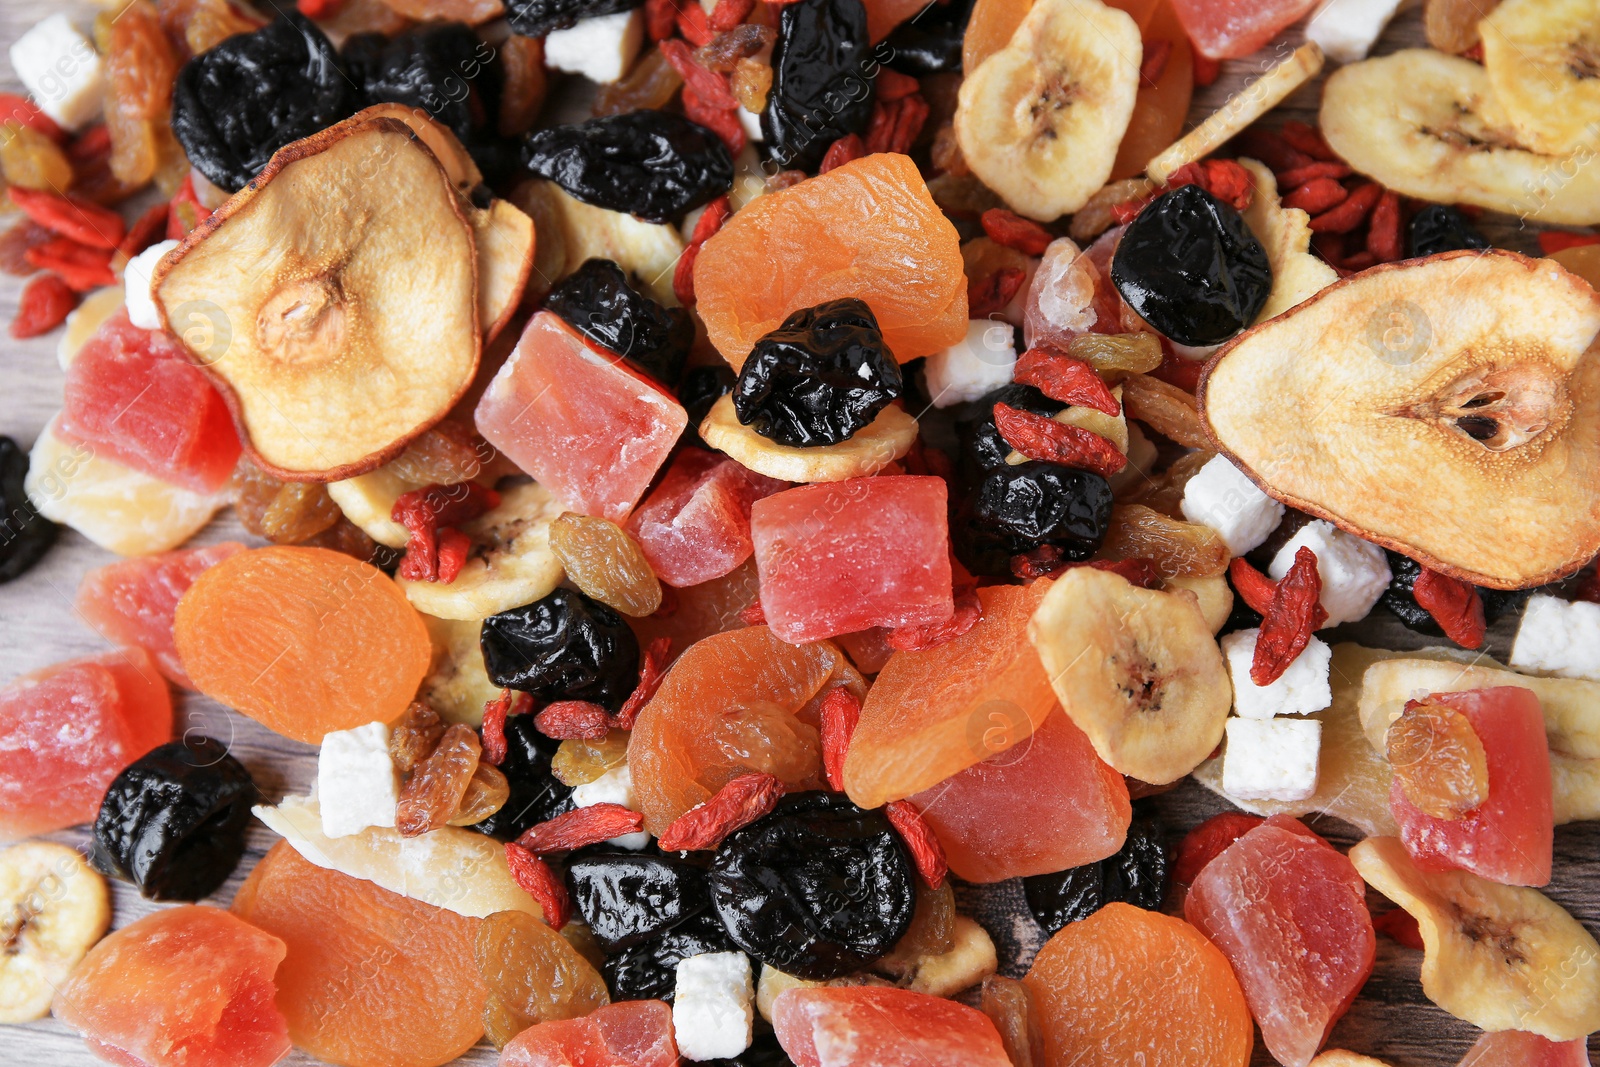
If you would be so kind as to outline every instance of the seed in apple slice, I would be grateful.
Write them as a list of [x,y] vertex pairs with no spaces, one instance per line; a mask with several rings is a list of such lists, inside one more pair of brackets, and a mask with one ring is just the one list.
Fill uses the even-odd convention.
[[1270,495],[1439,571],[1493,589],[1515,589],[1542,584],[1575,570],[1600,550],[1600,316],[1600,297],[1586,282],[1552,262],[1496,250],[1453,252],[1376,268],[1338,282],[1292,310],[1245,332],[1218,353],[1203,376],[1198,397],[1211,440]]
[[348,478],[381,465],[441,418],[473,380],[482,344],[478,308],[477,251],[467,209],[435,156],[407,125],[391,118],[359,116],[281,149],[258,178],[230,200],[157,267],[153,288],[165,323],[186,342],[193,359],[208,370],[228,401],[249,456],[268,473],[283,480],[326,481]]

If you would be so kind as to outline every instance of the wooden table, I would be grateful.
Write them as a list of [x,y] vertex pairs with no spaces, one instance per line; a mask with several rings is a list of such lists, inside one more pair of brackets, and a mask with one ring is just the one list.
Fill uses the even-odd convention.
[[[1417,978],[1421,955],[1379,937],[1377,968],[1359,999],[1333,1032],[1330,1045],[1378,1056],[1399,1067],[1444,1067],[1456,1064],[1478,1034],[1473,1027],[1446,1014],[1424,998]],[[17,581],[0,587],[0,681],[60,660],[103,652],[108,644],[74,611],[71,601],[84,571],[111,561],[113,556],[68,529],[44,561]],[[183,728],[199,730],[227,743],[270,799],[307,791],[315,771],[315,749],[283,738],[206,698],[177,694],[178,718]],[[59,334],[23,342],[6,339],[3,362],[6,384],[0,395],[0,432],[28,447],[61,403],[63,376],[54,353]],[[1600,824],[1558,828],[1555,843],[1555,879],[1548,893],[1600,933]],[[83,1067],[98,1063],[72,1031],[52,1019],[24,1026],[0,1026],[0,1064],[18,1067]],[[1011,919],[989,923],[1003,952],[1015,957],[1009,969],[1019,974],[1041,934],[1029,919],[1017,917],[1021,888],[1012,884],[964,892],[964,902],[986,914],[1010,914]],[[1190,780],[1177,790],[1147,802],[1177,832],[1228,806]],[[89,3],[48,0],[0,0],[0,42],[8,44],[37,19],[65,7],[87,24],[95,8]],[[1379,611],[1371,620],[1336,633],[1334,639],[1354,639],[1373,646],[1406,649],[1430,643]],[[1198,96],[1191,120],[1201,119],[1261,66],[1255,61],[1228,63],[1219,82]],[[277,838],[262,826],[251,830],[247,857],[211,902],[225,907],[248,871]],[[114,882],[115,925],[123,926],[155,909],[127,885]],[[1388,30],[1379,52],[1422,44],[1419,14],[1413,9]],[[1488,220],[1484,226],[1498,245],[1536,253],[1532,232],[1518,230],[1514,220]],[[248,537],[227,512],[195,539],[197,544]],[[1313,122],[1320,90],[1313,85],[1294,94],[1281,110]],[[17,279],[0,275],[0,324],[12,320],[21,286]],[[1346,846],[1361,836],[1345,824],[1327,818],[1310,820],[1317,829]],[[1513,632],[1504,625],[1491,634],[1490,651],[1504,659]],[[456,1062],[493,1065],[496,1055],[486,1044]],[[51,836],[69,845],[84,846],[89,834],[76,829]],[[8,63],[0,63],[0,91],[18,87]],[[322,1062],[296,1051],[284,1063],[306,1066]],[[1257,1040],[1255,1063],[1265,1067],[1274,1063]],[[1600,1039],[1591,1039],[1591,1052],[1600,1051]],[[1285,37],[1298,44],[1297,30]]]

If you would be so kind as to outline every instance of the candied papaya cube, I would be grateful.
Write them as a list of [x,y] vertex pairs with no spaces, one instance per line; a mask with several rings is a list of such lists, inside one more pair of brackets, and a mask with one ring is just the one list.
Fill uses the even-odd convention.
[[697,585],[729,574],[752,555],[751,508],[755,501],[781,490],[786,484],[751,471],[734,460],[702,449],[685,448],[674,460],[657,487],[632,515],[626,527],[633,534],[658,578],[677,589]]
[[687,412],[675,399],[615,355],[593,346],[555,314],[541,311],[533,317],[510,357],[491,381],[475,410],[476,427],[486,440],[577,512],[622,522],[639,501],[687,425]]
[[539,1023],[522,1032],[502,1050],[499,1067],[675,1067],[680,1061],[673,1034],[672,1009],[660,1000],[638,1000],[606,1005],[583,1017]]
[[1212,59],[1228,59],[1248,56],[1273,40],[1281,30],[1308,14],[1319,0],[1172,0],[1172,6],[1184,30],[1200,54]]
[[763,611],[773,632],[786,641],[800,643],[879,626],[924,625],[948,620],[954,611],[945,482],[938,477],[898,475],[854,479],[796,487],[758,501],[752,507],[752,531]]
[[796,987],[781,993],[774,1002],[772,1020],[780,1045],[798,1067],[955,1067],[1009,1067],[1010,1063],[995,1024],[984,1013],[962,1004],[923,993],[885,987],[857,986],[853,987]]

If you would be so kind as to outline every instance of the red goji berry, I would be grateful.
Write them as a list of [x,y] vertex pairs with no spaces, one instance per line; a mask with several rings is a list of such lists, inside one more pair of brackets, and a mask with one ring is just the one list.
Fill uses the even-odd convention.
[[1315,554],[1309,547],[1301,546],[1297,551],[1293,565],[1278,583],[1260,628],[1250,671],[1251,680],[1258,686],[1266,686],[1277,680],[1308,644],[1311,636],[1328,618],[1320,603],[1321,581]]
[[499,696],[485,703],[481,729],[482,743],[482,759],[497,767],[506,759],[508,742],[505,733],[506,720],[512,715],[528,713],[532,707],[532,698],[530,694],[504,688]]
[[1185,835],[1177,849],[1173,863],[1172,876],[1174,883],[1185,888],[1189,887],[1207,864],[1240,837],[1265,821],[1262,817],[1240,812],[1224,812],[1205,821]]
[[1481,65],[1483,63],[1484,55],[1482,41],[1480,40],[1470,46],[1461,54],[1462,58],[1468,59]]
[[685,0],[683,6],[677,10],[676,19],[678,30],[686,40],[698,48],[708,44],[716,35],[710,28],[708,16],[697,0]]
[[437,571],[437,581],[443,584],[451,584],[465,565],[472,547],[472,541],[466,534],[456,528],[444,527],[438,531]]
[[709,28],[716,33],[722,33],[734,29],[746,20],[754,8],[755,0],[718,0],[708,19]]
[[1053,577],[1068,567],[1064,552],[1059,546],[1046,544],[1012,556],[1009,564],[1012,575],[1027,582],[1042,577]]
[[1063,570],[1079,567],[1087,567],[1116,574],[1138,587],[1148,589],[1159,588],[1162,583],[1161,573],[1154,561],[1146,558],[1132,558],[1123,560],[1093,560],[1064,563]]
[[112,146],[109,129],[103,122],[91,126],[69,141],[66,147],[66,151],[81,184],[85,172],[101,164],[108,164]]
[[1032,348],[1019,357],[1014,367],[1013,376],[1014,381],[1033,386],[1052,399],[1067,404],[1091,407],[1113,417],[1121,414],[1121,406],[1111,389],[1089,363],[1046,349]]
[[1421,951],[1425,949],[1425,944],[1422,938],[1417,920],[1408,912],[1401,908],[1395,908],[1372,917],[1375,931],[1406,947]]
[[723,195],[708,203],[697,221],[691,236],[691,244],[702,244],[717,233],[731,213],[731,203],[728,196]]
[[764,773],[747,773],[733,778],[710,799],[681,816],[668,826],[658,840],[659,847],[665,852],[714,849],[732,832],[771,812],[786,790],[783,783],[772,775]]
[[905,799],[887,802],[884,809],[886,816],[910,851],[914,865],[925,883],[935,890],[941,886],[948,871],[948,867],[942,846],[915,805]]
[[1002,310],[1014,299],[1026,279],[1026,273],[1019,268],[1002,268],[983,278],[970,281],[968,285],[969,315],[973,318],[985,318]]
[[169,203],[167,240],[181,240],[212,215],[212,211],[200,204],[193,185],[193,176],[191,172],[183,181]]
[[733,110],[739,106],[737,99],[732,93],[726,76],[712,71],[700,65],[694,58],[693,53],[682,41],[666,40],[659,46],[663,57],[684,80],[686,86],[692,86],[705,105],[721,109]]
[[88,247],[66,237],[59,236],[24,252],[25,261],[36,268],[54,272],[73,289],[81,293],[104,286],[115,284],[116,279],[110,263],[112,253],[108,250]]
[[997,243],[1032,256],[1041,256],[1054,238],[1042,225],[1003,208],[993,208],[983,212],[979,220],[986,235]]
[[153,206],[142,215],[129,230],[116,250],[126,257],[132,258],[161,240],[167,228],[170,206],[166,201]]
[[1402,258],[1400,197],[1396,192],[1386,190],[1379,199],[1373,210],[1366,239],[1366,251],[1372,255],[1377,263],[1394,262]]
[[1213,159],[1185,164],[1169,175],[1166,185],[1167,190],[1196,183],[1219,199],[1242,211],[1248,208],[1253,196],[1254,184],[1249,172],[1235,161]]
[[614,803],[600,803],[566,812],[526,829],[516,840],[516,844],[537,856],[571,851],[641,830],[643,825],[643,814]]
[[1245,131],[1233,140],[1233,145],[1240,156],[1259,160],[1278,175],[1319,162],[1313,158],[1291,147],[1277,132],[1261,127],[1254,127]]
[[1344,233],[1355,229],[1367,216],[1382,195],[1383,188],[1375,183],[1366,183],[1351,191],[1346,199],[1330,210],[1312,217],[1309,224],[1314,233],[1326,232]]
[[1165,39],[1145,42],[1143,50],[1143,56],[1139,71],[1141,84],[1150,87],[1154,87],[1166,69],[1172,50],[1172,42]]
[[762,605],[758,601],[738,612],[738,618],[747,625],[754,626],[767,624]]
[[1318,178],[1341,179],[1349,176],[1353,171],[1348,165],[1337,162],[1314,162],[1306,165],[1285,170],[1275,175],[1281,188],[1294,188]]
[[1236,557],[1229,563],[1229,576],[1236,591],[1250,608],[1264,616],[1269,609],[1276,590],[1276,583],[1242,557]]
[[472,482],[464,482],[451,485],[432,485],[405,493],[397,499],[391,511],[391,520],[405,526],[411,536],[398,571],[401,577],[415,581],[450,581],[458,573],[470,546],[469,540],[464,547],[459,540],[452,539],[452,564],[454,571],[449,579],[443,578],[441,571],[441,532],[445,526],[453,527],[480,516],[500,503],[499,493]]
[[1474,585],[1423,567],[1414,583],[1412,593],[1419,606],[1427,610],[1448,638],[1464,648],[1473,649],[1481,647],[1486,631],[1484,608],[1480,593]]
[[929,114],[929,105],[919,92],[890,101],[879,101],[875,103],[868,131],[864,139],[868,153],[888,152],[906,154],[915,142]]
[[681,97],[686,117],[716,133],[734,156],[744,148],[747,138],[747,133],[737,117],[736,108],[725,108],[709,100],[702,95],[697,85],[687,82],[683,87]]
[[958,593],[954,598],[954,610],[950,619],[937,623],[901,626],[887,630],[884,642],[895,651],[921,651],[940,646],[968,632],[982,619],[982,606],[974,590],[969,589]]
[[1316,160],[1328,162],[1341,162],[1339,157],[1326,142],[1320,131],[1305,123],[1295,120],[1285,121],[1279,132],[1280,137],[1294,149]]
[[667,637],[658,637],[652,641],[645,651],[640,668],[639,682],[613,719],[612,725],[618,729],[632,730],[640,713],[656,693],[666,672],[665,668],[670,657],[671,639]]
[[818,173],[822,174],[860,158],[865,154],[865,146],[859,134],[850,133],[834,141],[829,147],[819,167]]
[[1205,360],[1193,359],[1177,354],[1163,338],[1163,361],[1150,375],[1192,394],[1197,391],[1199,380],[1205,365]]
[[1362,250],[1346,257],[1343,264],[1344,272],[1351,273],[1361,271],[1376,264],[1376,258],[1370,251]]
[[1017,451],[1030,458],[1093,471],[1107,477],[1116,474],[1126,466],[1127,458],[1106,438],[1080,427],[1068,425],[997,402],[994,407],[995,424],[1002,438]]
[[1303,210],[1312,215],[1318,215],[1343,202],[1351,193],[1337,181],[1330,178],[1315,178],[1293,189],[1282,198],[1282,207]]
[[126,234],[126,224],[118,213],[89,202],[46,191],[24,189],[13,185],[8,191],[11,201],[39,225],[91,248],[115,250]]
[[343,4],[345,0],[297,0],[297,7],[301,14],[310,19],[317,20],[329,19],[335,16]]
[[1156,194],[1151,194],[1113,205],[1110,210],[1114,221],[1121,226],[1133,221],[1148,204],[1156,198]]
[[1220,62],[1203,55],[1196,49],[1193,53],[1193,82],[1196,87],[1205,87],[1214,84],[1220,73]]
[[62,324],[79,303],[79,294],[62,279],[54,275],[45,275],[31,281],[22,292],[17,313],[10,326],[11,336],[19,340],[46,334]]
[[1569,248],[1600,244],[1600,234],[1585,234],[1560,231],[1545,231],[1538,234],[1538,242],[1544,254],[1549,255]]
[[59,144],[66,139],[66,133],[52,118],[27,99],[19,95],[8,93],[0,93],[0,122],[12,122],[43,134]]
[[645,0],[645,17],[648,35],[654,43],[670,38],[676,30],[677,20],[677,12],[674,0]]
[[595,703],[579,700],[565,700],[552,703],[541,709],[535,715],[535,727],[547,737],[559,740],[598,740],[604,738],[611,727],[611,718],[605,708]]
[[830,789],[840,793],[844,791],[842,772],[850,741],[860,717],[860,700],[848,689],[839,685],[825,695],[819,711],[824,770]]
[[36,268],[25,259],[29,250],[45,244],[55,239],[55,234],[29,219],[23,219],[0,235],[0,271],[16,277],[27,277],[35,273]]
[[513,841],[505,844],[505,854],[512,880],[540,905],[546,923],[553,929],[559,930],[569,921],[571,913],[571,901],[564,884],[544,861]]
[[674,292],[683,307],[694,307],[696,303],[693,280],[693,271],[701,245],[691,243],[681,254],[674,268],[673,285]]
[[903,98],[920,91],[920,84],[917,78],[880,66],[874,82],[874,97],[877,101],[888,102]]

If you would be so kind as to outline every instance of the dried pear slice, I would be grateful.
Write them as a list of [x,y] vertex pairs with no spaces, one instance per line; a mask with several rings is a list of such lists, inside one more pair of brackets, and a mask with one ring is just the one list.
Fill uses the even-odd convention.
[[379,466],[446,414],[472,381],[481,349],[474,238],[456,191],[432,154],[405,124],[393,119],[356,117],[281,149],[257,179],[237,193],[156,267],[154,293],[165,324],[186,341],[196,362],[207,369],[231,407],[249,457],[270,474],[285,480],[328,481],[351,477]]
[[533,219],[507,200],[495,199],[487,209],[468,208],[468,216],[473,229],[477,253],[479,320],[484,329],[485,342],[492,341],[507,325],[515,313],[533,270],[536,244]]
[[481,171],[465,147],[450,128],[435,120],[422,109],[393,102],[386,102],[373,105],[356,114],[355,119],[391,118],[406,124],[435,156],[451,183],[464,195],[485,182]]
[[1273,284],[1267,300],[1254,321],[1260,324],[1303,302],[1337,280],[1339,275],[1331,266],[1310,251],[1311,232],[1308,213],[1301,209],[1282,207],[1275,177],[1267,167],[1252,159],[1242,158],[1238,161],[1251,175],[1254,185],[1252,201],[1243,214],[1246,223],[1265,249],[1272,269]]
[[1336,283],[1283,315],[1248,330],[1223,348],[1206,367],[1198,393],[1205,430],[1215,445],[1270,495],[1438,570],[1490,588],[1513,589],[1541,584],[1571,572],[1600,552],[1600,348],[1592,347],[1600,327],[1600,298],[1588,284],[1551,261],[1496,251],[1455,252],[1379,267]]
[[698,430],[708,446],[721,451],[755,472],[784,481],[810,483],[836,481],[873,474],[908,453],[918,434],[918,421],[897,406],[886,407],[865,427],[848,440],[832,445],[799,448],[781,445],[762,436],[738,421],[731,395],[724,395],[713,405]]
[[1595,0],[1505,0],[1477,24],[1482,42],[1484,67],[1495,97],[1522,145],[1547,155],[1559,156],[1583,147],[1594,148],[1600,136],[1600,3]]
[[1535,889],[1500,885],[1464,871],[1425,872],[1415,866],[1397,837],[1375,837],[1357,844],[1349,857],[1367,883],[1416,918],[1425,947],[1420,977],[1424,992],[1438,1007],[1485,1030],[1525,1029],[1557,1042],[1579,1039],[1600,1028],[1600,944],[1563,908]]

